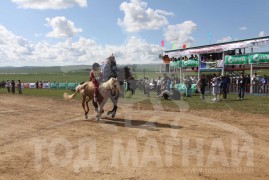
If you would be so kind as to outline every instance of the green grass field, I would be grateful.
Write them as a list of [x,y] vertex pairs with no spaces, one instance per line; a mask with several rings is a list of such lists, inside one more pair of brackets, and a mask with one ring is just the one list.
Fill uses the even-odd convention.
[[[89,72],[90,65],[79,65],[75,66],[70,66],[38,67],[0,67],[0,81],[7,80],[7,79],[16,81],[20,80],[23,82],[50,81],[51,82],[69,82],[73,83],[77,82],[78,83],[83,82],[88,80]],[[131,68],[134,75],[136,79],[142,79],[145,75],[151,79],[156,78],[159,76],[164,76],[159,71],[161,64],[147,64],[145,65],[129,65],[129,67],[134,67],[136,68]],[[252,72],[260,75],[265,75],[269,76],[269,69],[265,69],[261,70],[256,70]],[[197,72],[185,72],[185,74],[190,75],[197,75]],[[247,71],[244,73],[248,74],[251,72]]]
[[[183,97],[183,100],[179,101],[172,101],[162,100],[155,98],[156,93],[151,91],[150,98],[144,96],[141,91],[137,91],[135,95],[131,96],[128,92],[123,100],[126,103],[130,103],[145,104],[149,106],[156,103],[160,103],[167,109],[171,108],[175,109],[181,104],[187,104],[190,110],[206,110],[210,109],[218,111],[223,111],[232,109],[237,111],[269,115],[269,96],[262,96],[246,95],[245,100],[241,101],[237,100],[237,94],[228,94],[228,100],[225,101],[215,102],[210,101],[211,97],[209,94],[207,97],[208,101],[204,102],[200,101],[199,95],[195,95],[191,98]],[[72,71],[67,71],[63,72],[59,67],[53,67],[49,68],[37,69],[36,68],[17,69],[13,72],[7,73],[0,72],[0,81],[9,79],[10,80],[15,80],[16,83],[19,79],[23,82],[50,81],[51,82],[76,82],[80,83],[88,80],[88,72],[84,69],[77,70],[73,70],[69,67]],[[71,95],[71,90],[57,89],[23,89],[23,96],[49,97],[50,98],[63,99],[63,93],[67,92]],[[147,67],[145,66],[145,72],[141,71],[142,67],[141,66],[139,72],[134,72],[136,79],[140,79],[147,75],[150,78],[156,78],[163,75],[161,73],[157,73],[156,70],[158,68],[157,64],[150,69],[146,69]],[[264,74],[269,75],[269,71],[266,70],[255,71],[260,75]],[[7,89],[0,89],[0,94],[7,94]],[[28,74],[17,74],[25,71],[26,69]],[[36,73],[37,70],[43,73]],[[77,99],[81,98],[78,95]]]
[[19,80],[20,80],[23,82],[34,82],[38,81],[63,82],[80,82],[87,81],[88,79],[88,73],[56,73],[52,74],[0,74],[0,80],[7,80],[7,79],[11,80],[15,80],[15,82]]
[[[73,83],[78,82],[78,83],[88,81],[89,75],[87,72],[81,72],[77,73],[64,73],[44,74],[36,74],[38,73],[32,74],[0,74],[0,81],[5,80],[14,80],[16,83],[19,79],[20,80],[23,82],[32,82],[41,81],[60,82],[69,82]],[[147,76],[150,78],[156,78],[159,76],[163,77],[161,73],[151,72],[147,72],[146,71],[145,76]],[[141,79],[144,77],[144,73],[142,72],[135,72],[134,74],[136,78],[137,79]]]

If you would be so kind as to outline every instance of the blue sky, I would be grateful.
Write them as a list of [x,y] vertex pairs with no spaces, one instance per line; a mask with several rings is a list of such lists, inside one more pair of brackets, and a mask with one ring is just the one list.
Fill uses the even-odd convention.
[[[269,0],[188,0],[131,0],[125,1],[119,0],[8,0],[0,0],[0,66],[42,66],[59,65],[90,64],[102,61],[112,53],[116,56],[117,62],[121,64],[136,63],[160,63],[158,56],[163,49],[160,41],[165,40],[165,49],[172,49],[172,43],[177,48],[181,48],[184,43],[189,47],[221,42],[231,41],[231,37],[236,40],[269,35],[269,26],[268,22],[269,14]],[[208,33],[212,35],[210,39]]]

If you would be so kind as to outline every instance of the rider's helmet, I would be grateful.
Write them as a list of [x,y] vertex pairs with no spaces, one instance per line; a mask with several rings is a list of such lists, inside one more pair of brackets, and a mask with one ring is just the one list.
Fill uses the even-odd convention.
[[93,70],[96,71],[99,69],[100,65],[98,63],[94,63],[92,66]]

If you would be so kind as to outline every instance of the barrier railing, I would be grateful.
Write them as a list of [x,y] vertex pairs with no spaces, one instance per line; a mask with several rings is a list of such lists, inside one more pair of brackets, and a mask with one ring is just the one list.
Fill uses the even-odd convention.
[[[22,83],[22,88],[37,89],[37,88],[40,89],[67,89],[65,90],[70,89],[74,89],[80,84],[76,83],[60,83],[56,82],[52,83],[48,83],[38,84],[38,87],[36,83],[31,83],[25,82],[27,83]],[[19,84],[16,84],[16,88],[18,85]]]

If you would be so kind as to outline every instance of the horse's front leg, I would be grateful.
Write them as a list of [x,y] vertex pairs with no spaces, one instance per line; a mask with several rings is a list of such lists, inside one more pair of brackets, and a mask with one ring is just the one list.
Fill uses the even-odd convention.
[[107,113],[107,115],[111,115],[113,119],[115,117],[117,110],[118,106],[117,108],[119,94],[115,94],[117,95],[115,96],[110,95],[110,98],[113,103],[113,105],[114,105],[112,110]]
[[105,99],[104,97],[101,103],[99,103],[99,111],[98,111],[96,116],[96,120],[99,121],[101,116],[104,112],[104,106],[108,99],[107,96]]

